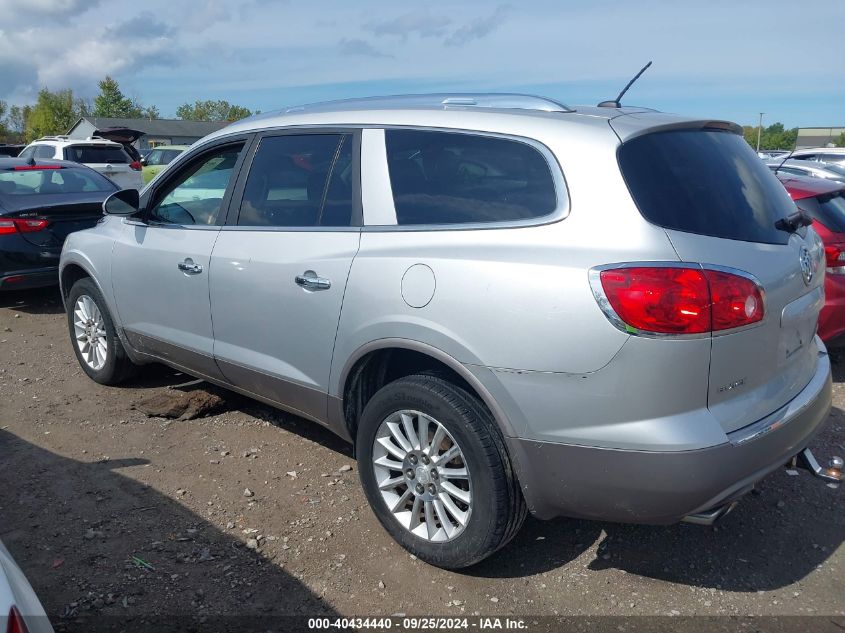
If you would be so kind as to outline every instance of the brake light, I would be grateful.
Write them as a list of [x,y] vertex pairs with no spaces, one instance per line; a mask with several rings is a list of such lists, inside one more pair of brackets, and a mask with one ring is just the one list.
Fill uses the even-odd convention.
[[142,165],[140,161],[134,161],[129,164],[130,169],[134,170],[135,171],[141,171],[142,169]]
[[599,276],[601,288],[610,306],[629,331],[675,335],[700,334],[737,328],[762,320],[764,312],[762,292],[756,283],[742,276],[725,272],[693,268],[644,266],[603,270]]
[[845,252],[838,245],[829,245],[824,247],[826,262],[826,271],[831,274],[845,274]]
[[10,609],[8,616],[7,629],[6,633],[28,633],[28,629],[17,607],[13,606]]
[[0,219],[0,235],[5,235],[17,233],[17,232],[24,233],[38,232],[44,229],[49,225],[49,221],[44,219]]
[[14,171],[24,171],[47,170],[55,170],[62,169],[62,166],[58,165],[20,165],[13,167]]

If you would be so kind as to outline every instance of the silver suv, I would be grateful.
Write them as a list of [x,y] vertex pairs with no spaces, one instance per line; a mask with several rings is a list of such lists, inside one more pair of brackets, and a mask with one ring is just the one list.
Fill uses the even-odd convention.
[[455,569],[476,563],[510,541],[529,512],[542,519],[566,516],[635,523],[711,522],[761,479],[804,449],[827,417],[832,400],[829,357],[814,331],[823,298],[823,246],[778,181],[749,148],[736,125],[629,108],[569,107],[542,98],[513,95],[432,95],[338,102],[294,108],[237,122],[191,146],[142,191],[118,191],[103,205],[107,216],[96,228],[72,234],[65,243],[60,272],[73,347],[83,370],[98,383],[117,384],[142,363],[157,361],[317,422],[355,444],[362,485],[379,521],[404,548],[434,565]]

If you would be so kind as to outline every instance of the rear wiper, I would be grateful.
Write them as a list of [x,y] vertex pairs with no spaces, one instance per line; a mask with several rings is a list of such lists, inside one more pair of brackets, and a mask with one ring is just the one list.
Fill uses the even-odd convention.
[[810,226],[812,223],[812,218],[800,211],[799,211],[784,218],[780,219],[775,222],[775,228],[792,234],[802,227]]

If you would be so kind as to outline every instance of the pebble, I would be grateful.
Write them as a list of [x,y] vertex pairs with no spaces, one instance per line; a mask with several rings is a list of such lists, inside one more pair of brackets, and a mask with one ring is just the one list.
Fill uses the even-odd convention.
[[249,538],[246,543],[246,547],[249,549],[256,550],[259,548],[259,543],[257,539],[255,538]]
[[230,521],[228,523],[227,521],[226,528],[228,529],[232,529],[235,527],[235,523]]
[[248,488],[245,488],[243,494],[244,497],[253,497],[255,493]]
[[498,603],[499,602],[499,598],[494,596],[490,598],[490,602],[494,603]]
[[386,588],[386,586],[384,582],[380,580],[378,583],[378,584],[379,589],[383,589],[382,590]]
[[287,474],[286,475],[292,478],[297,478],[297,472],[295,471],[289,471],[285,473]]
[[352,470],[352,466],[348,464],[345,464],[339,468],[339,472],[348,472]]

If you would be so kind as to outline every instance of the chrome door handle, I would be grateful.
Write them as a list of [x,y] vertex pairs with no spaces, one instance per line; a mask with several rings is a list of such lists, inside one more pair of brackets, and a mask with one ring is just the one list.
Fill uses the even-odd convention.
[[181,262],[177,264],[178,269],[186,273],[191,274],[198,274],[203,271],[203,267],[199,264],[195,264],[191,258],[187,258]]
[[326,290],[331,287],[331,283],[330,279],[318,277],[314,271],[309,270],[295,277],[296,284],[308,290]]

